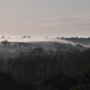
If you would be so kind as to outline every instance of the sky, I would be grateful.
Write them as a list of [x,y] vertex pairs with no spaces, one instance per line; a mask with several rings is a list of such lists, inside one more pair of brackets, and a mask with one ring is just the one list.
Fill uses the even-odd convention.
[[89,37],[90,35],[90,0],[0,0],[0,35],[24,35],[41,36],[52,36],[69,37],[73,36],[84,37]]

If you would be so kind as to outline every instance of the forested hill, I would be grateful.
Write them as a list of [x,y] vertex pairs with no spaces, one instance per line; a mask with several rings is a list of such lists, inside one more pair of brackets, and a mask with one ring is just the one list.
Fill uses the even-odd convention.
[[[90,90],[90,49],[85,47],[85,44],[79,44],[73,41],[69,41],[65,39],[51,39],[48,41],[29,42],[12,42],[4,41],[0,43],[0,90],[7,90],[5,89],[14,90]],[[4,84],[4,88],[3,86]]]
[[90,45],[90,38],[81,38],[74,37],[70,38],[61,38],[68,41],[71,41],[75,43],[79,43],[87,45]]
[[34,48],[43,48],[48,54],[48,51],[52,51],[56,52],[57,50],[61,52],[63,51],[67,51],[72,50],[72,51],[77,50],[82,50],[80,51],[87,49],[88,47],[84,45],[80,44],[76,44],[76,43],[60,39],[60,40],[55,39],[51,39],[47,41],[43,41],[29,42],[16,42],[2,41],[0,44],[0,57],[8,58],[18,56],[19,53],[20,55],[20,52],[24,52],[22,51],[27,52],[31,49]]
[[[4,72],[4,73],[0,73],[0,89],[2,90],[1,87],[2,85],[2,88],[5,88],[5,87],[3,87],[2,83],[6,82],[4,86],[8,86],[7,85],[10,87],[6,87],[8,88],[13,88],[9,90],[21,90],[19,89],[26,90],[90,90],[90,49],[89,49],[82,51],[78,50],[74,50],[62,51],[61,53],[58,49],[56,52],[52,51],[44,52],[46,51],[42,48],[34,48],[30,50],[28,51],[30,52],[21,52],[19,56],[18,54],[18,57],[5,59],[1,58],[0,59],[0,72]],[[9,86],[12,85],[10,84],[14,85],[13,87]],[[4,74],[5,72],[7,74]],[[12,80],[11,78],[12,76]]]

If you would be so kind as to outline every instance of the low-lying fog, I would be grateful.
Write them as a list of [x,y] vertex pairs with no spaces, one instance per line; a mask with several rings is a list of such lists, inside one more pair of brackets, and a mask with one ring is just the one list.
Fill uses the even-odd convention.
[[27,43],[34,42],[55,42],[59,43],[70,44],[76,46],[76,45],[80,45],[84,47],[90,48],[90,45],[85,44],[82,42],[83,43],[77,42],[76,42],[64,39],[60,38],[50,37],[52,38],[46,37],[40,37],[42,38],[38,37],[24,36],[0,36],[0,42],[1,42],[5,40],[7,40],[9,42],[23,42]]
[[50,50],[54,51],[58,50],[62,51],[73,50],[77,49],[82,50],[87,49],[85,48],[90,48],[90,44],[88,44],[90,40],[87,40],[87,38],[85,39],[78,39],[80,38],[73,40],[75,39],[69,38],[69,40],[66,38],[60,38],[52,37],[48,38],[48,37],[43,38],[37,37],[38,38],[34,37],[36,38],[29,36],[0,36],[0,43],[1,41],[0,46],[0,57],[6,57],[4,58],[11,57],[19,55],[19,53],[23,51],[26,52],[33,48],[42,48],[46,51],[50,51]]

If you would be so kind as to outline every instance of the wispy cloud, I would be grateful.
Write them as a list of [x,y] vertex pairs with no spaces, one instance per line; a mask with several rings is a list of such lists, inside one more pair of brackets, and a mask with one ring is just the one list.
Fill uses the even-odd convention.
[[59,17],[51,17],[44,20],[45,23],[49,23],[60,24],[90,24],[90,13],[89,12],[85,13],[87,12],[83,13],[81,13],[73,16],[69,16]]
[[60,17],[62,16],[56,17],[45,18],[38,20],[40,19],[35,20],[31,19],[24,19],[26,18],[22,19],[17,19],[19,20],[15,19],[10,18],[12,19],[10,21],[9,19],[9,23],[7,19],[6,21],[1,20],[4,21],[0,23],[0,24],[4,23],[5,24],[13,24],[19,26],[17,25],[21,25],[22,27],[22,25],[27,26],[36,27],[34,26],[39,27],[46,27],[51,26],[66,25],[90,25],[90,13],[88,12],[84,12],[86,13],[80,13],[76,15],[70,16],[66,16]]
[[84,19],[85,18],[86,19],[90,19],[90,12],[83,12],[85,13],[80,13],[76,16],[83,18]]

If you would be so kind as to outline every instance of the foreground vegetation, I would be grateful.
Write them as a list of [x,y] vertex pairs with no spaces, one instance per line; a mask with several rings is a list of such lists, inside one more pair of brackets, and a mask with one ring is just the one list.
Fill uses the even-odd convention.
[[52,51],[47,52],[42,49],[44,48],[35,48],[27,52],[21,52],[19,56],[14,58],[4,59],[1,58],[0,61],[0,88],[4,90],[8,88],[12,90],[16,89],[18,90],[22,89],[23,90],[89,90],[90,88],[90,49],[85,50],[83,51],[77,50],[61,51],[57,50],[56,52]]

